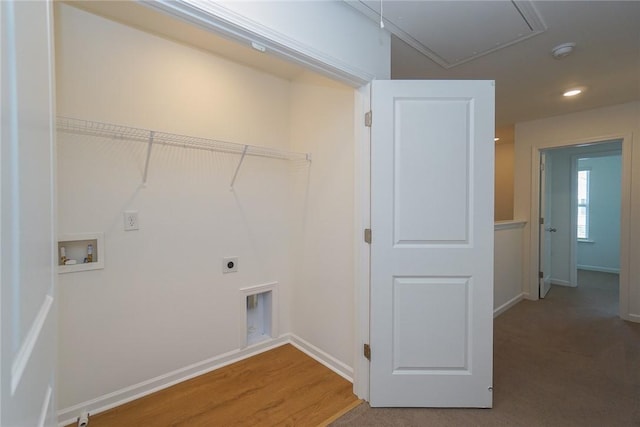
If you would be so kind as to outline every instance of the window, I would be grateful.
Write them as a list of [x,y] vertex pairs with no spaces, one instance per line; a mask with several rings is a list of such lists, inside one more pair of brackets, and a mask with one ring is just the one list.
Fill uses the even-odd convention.
[[577,196],[578,200],[577,217],[577,239],[589,239],[589,192],[590,170],[578,170],[578,187]]

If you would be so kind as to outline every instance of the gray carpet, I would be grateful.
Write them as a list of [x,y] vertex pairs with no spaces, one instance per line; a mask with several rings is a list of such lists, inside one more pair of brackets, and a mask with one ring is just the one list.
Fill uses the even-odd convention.
[[620,320],[618,316],[618,276],[613,274],[579,271],[577,288],[553,286],[546,299],[537,302],[523,301],[497,318],[494,323],[494,409],[428,409],[406,408],[371,408],[365,403],[340,418],[330,426],[560,426],[640,426],[640,325]]

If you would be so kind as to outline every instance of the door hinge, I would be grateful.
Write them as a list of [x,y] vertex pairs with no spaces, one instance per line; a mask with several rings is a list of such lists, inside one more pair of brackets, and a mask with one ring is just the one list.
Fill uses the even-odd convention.
[[371,244],[372,240],[372,230],[368,228],[364,230],[364,241],[369,244]]
[[365,113],[365,126],[367,127],[371,127],[372,125],[372,111],[367,111],[369,112]]
[[544,225],[544,218],[541,217],[539,220],[539,224],[542,225]]
[[544,276],[543,272],[541,271],[539,271],[539,277],[541,280]]
[[371,349],[369,344],[364,344],[363,349],[363,353],[365,358],[370,361],[371,359]]

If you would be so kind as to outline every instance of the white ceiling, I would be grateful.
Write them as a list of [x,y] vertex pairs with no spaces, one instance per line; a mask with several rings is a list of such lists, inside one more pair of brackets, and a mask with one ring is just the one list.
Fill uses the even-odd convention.
[[[476,47],[482,42],[500,43],[495,50],[462,63],[446,68],[401,39],[402,32],[392,38],[392,78],[398,79],[496,79],[496,125],[498,130],[511,127],[514,123],[633,101],[640,100],[640,1],[499,1],[397,1],[383,0],[383,9],[386,28],[393,32],[394,22],[400,22],[404,31],[441,56],[453,52],[453,57],[467,45]],[[514,36],[518,18],[512,13],[515,6],[536,13],[545,30],[512,44],[508,38],[498,39],[499,33]],[[573,54],[561,60],[554,59],[550,54],[552,47],[565,42],[576,42],[576,48]],[[561,97],[564,91],[574,87],[583,87],[585,92],[574,98]],[[439,27],[440,35],[423,37],[427,33],[423,27],[433,25]],[[361,5],[379,12],[379,0]],[[371,18],[379,22],[379,15]]]
[[[395,33],[391,43],[392,79],[496,79],[496,134],[507,142],[513,139],[513,123],[628,102],[640,99],[640,1],[491,1],[480,0],[414,1],[382,0],[385,29]],[[68,3],[107,17],[229,58],[289,79],[294,79],[304,70],[299,67],[156,12],[135,2],[109,1],[81,1]],[[360,2],[350,0],[346,2],[379,22],[379,0]],[[565,42],[575,42],[577,46],[573,54],[562,60],[555,60],[550,53],[552,47]],[[574,98],[562,98],[564,90],[577,86],[584,87],[584,93]]]

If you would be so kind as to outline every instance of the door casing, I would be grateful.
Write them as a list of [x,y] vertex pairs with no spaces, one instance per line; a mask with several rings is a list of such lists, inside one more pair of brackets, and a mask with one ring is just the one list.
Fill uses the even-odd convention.
[[[637,322],[639,320],[630,315],[629,305],[630,283],[630,259],[631,187],[632,134],[612,134],[605,136],[575,140],[568,140],[537,144],[532,147],[531,156],[531,178],[532,186],[530,219],[540,218],[540,208],[539,204],[540,190],[539,176],[540,172],[540,156],[542,151],[549,149],[594,144],[617,140],[622,141],[622,191],[620,239],[620,296],[619,300],[620,314],[621,319]],[[529,266],[528,277],[525,276],[525,286],[528,291],[528,300],[538,300],[538,278],[539,234],[539,227],[534,225],[529,227]]]

